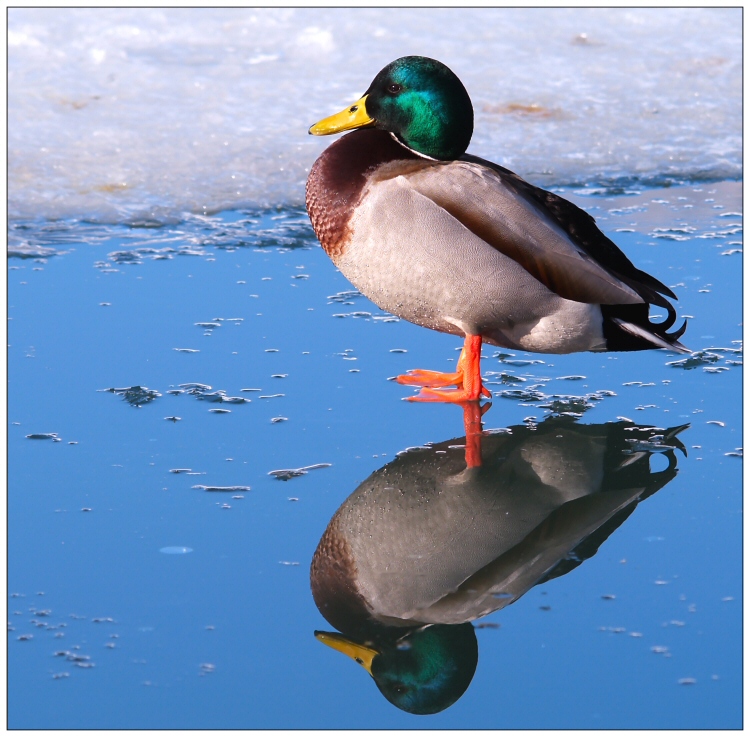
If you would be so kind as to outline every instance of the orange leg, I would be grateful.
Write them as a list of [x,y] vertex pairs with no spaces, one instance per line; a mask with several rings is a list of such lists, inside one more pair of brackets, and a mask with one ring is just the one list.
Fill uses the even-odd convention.
[[[480,335],[467,335],[457,366],[455,373],[445,373],[421,370],[412,370],[408,374],[399,376],[395,379],[401,384],[422,386],[423,388],[418,395],[406,398],[409,401],[446,402],[452,403],[470,401],[478,401],[482,396],[491,397],[491,393],[482,385],[481,378],[480,362],[482,341]],[[447,386],[458,386],[456,390],[436,390]]]

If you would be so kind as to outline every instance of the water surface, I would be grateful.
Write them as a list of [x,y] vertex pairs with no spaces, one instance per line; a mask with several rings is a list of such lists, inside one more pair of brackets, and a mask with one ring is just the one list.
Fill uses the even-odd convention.
[[[482,619],[501,626],[476,629],[480,656],[474,679],[463,697],[439,715],[418,717],[398,710],[382,698],[363,669],[317,642],[313,631],[333,629],[314,606],[308,572],[313,553],[334,512],[365,478],[408,448],[462,437],[461,408],[400,402],[411,390],[386,379],[410,368],[452,366],[460,341],[392,319],[353,291],[316,244],[301,211],[231,212],[172,228],[148,229],[69,222],[12,224],[29,247],[55,248],[64,255],[10,259],[9,532],[9,698],[11,726],[33,728],[459,727],[733,728],[740,724],[741,529],[740,322],[739,187],[721,182],[615,198],[579,197],[639,265],[661,276],[680,296],[678,314],[692,316],[684,341],[698,354],[692,359],[661,351],[634,354],[512,355],[485,347],[484,375],[495,397],[483,423],[488,431],[541,422],[552,413],[587,426],[628,421],[654,429],[690,425],[679,434],[687,452],[670,483],[641,503],[587,561]],[[650,460],[654,474],[669,466],[661,452]]]

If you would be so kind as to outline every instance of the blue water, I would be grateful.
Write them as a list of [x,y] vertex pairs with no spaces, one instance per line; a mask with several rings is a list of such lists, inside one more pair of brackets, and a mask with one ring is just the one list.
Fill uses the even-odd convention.
[[[688,455],[677,454],[677,477],[639,505],[592,557],[568,574],[533,588],[517,601],[485,619],[502,627],[476,629],[480,659],[471,686],[453,706],[434,716],[413,716],[386,702],[361,667],[315,641],[314,630],[333,630],[317,610],[310,594],[309,563],[331,516],[363,480],[406,448],[464,436],[460,408],[399,401],[413,391],[386,379],[413,367],[440,369],[456,362],[459,340],[391,319],[351,289],[316,243],[302,211],[283,209],[268,212],[230,211],[161,228],[92,225],[78,221],[11,223],[19,249],[53,248],[65,254],[9,259],[9,727],[14,728],[738,728],[741,724],[741,298],[739,186],[732,182],[659,190],[618,198],[570,196],[591,211],[638,265],[661,277],[680,296],[678,315],[692,315],[684,343],[707,354],[692,369],[668,364],[685,357],[665,352],[497,357],[489,346],[482,366],[526,381],[496,386],[485,430],[544,421],[548,400],[499,397],[509,387],[590,399],[577,423],[589,426],[628,418],[639,425],[666,428],[690,423],[680,436]],[[159,393],[138,408],[110,390],[133,387]],[[268,473],[330,463],[283,481]],[[218,390],[251,402],[212,402],[204,395]],[[197,393],[169,393],[188,383],[208,385]],[[658,452],[650,461],[655,472],[667,465]],[[251,490],[209,491],[200,487],[247,487]],[[54,432],[59,441],[26,437]]]

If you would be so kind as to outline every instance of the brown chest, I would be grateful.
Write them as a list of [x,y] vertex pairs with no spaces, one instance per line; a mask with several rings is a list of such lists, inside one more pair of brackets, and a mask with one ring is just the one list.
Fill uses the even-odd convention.
[[355,210],[371,177],[384,165],[403,160],[406,166],[412,166],[420,158],[393,140],[389,133],[373,129],[365,129],[345,135],[325,150],[312,167],[306,186],[306,206],[315,232],[327,254],[336,262],[344,252],[351,236],[350,223]]

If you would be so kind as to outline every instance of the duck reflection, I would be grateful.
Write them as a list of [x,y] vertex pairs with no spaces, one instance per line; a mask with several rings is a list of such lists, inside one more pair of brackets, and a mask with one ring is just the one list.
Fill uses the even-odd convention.
[[[385,698],[403,710],[420,715],[445,710],[463,694],[474,676],[478,653],[472,621],[511,604],[535,585],[567,573],[591,556],[641,501],[666,485],[677,473],[676,449],[686,452],[677,436],[687,425],[664,430],[622,422],[586,426],[568,418],[550,418],[537,425],[514,426],[504,431],[481,434],[480,407],[475,403],[464,407],[466,436],[402,453],[364,481],[334,514],[315,552],[311,567],[311,591],[325,620],[342,633],[315,632],[317,639],[354,659],[369,672]],[[666,469],[652,472],[649,459],[655,452],[667,457]]]

